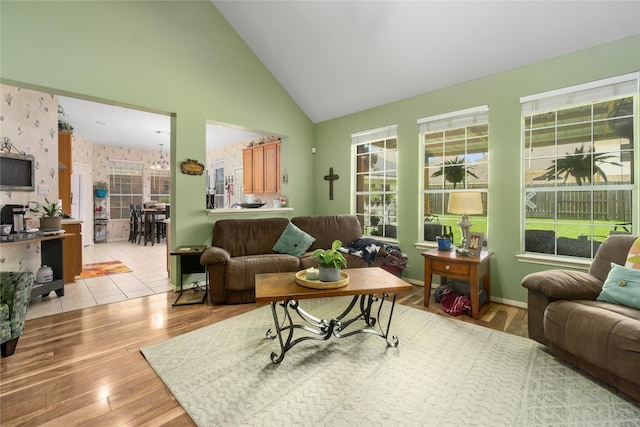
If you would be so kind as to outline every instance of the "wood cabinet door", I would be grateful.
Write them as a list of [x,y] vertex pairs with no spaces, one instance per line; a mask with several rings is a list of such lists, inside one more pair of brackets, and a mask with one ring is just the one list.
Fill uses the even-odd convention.
[[243,194],[253,194],[253,150],[250,148],[243,150]]
[[80,275],[82,272],[83,263],[82,256],[82,231],[81,224],[77,223],[71,224],[63,224],[62,227],[68,235],[63,239],[63,247],[64,283],[71,283],[75,282],[75,277]]
[[265,175],[264,193],[271,194],[280,193],[280,143],[278,142],[266,144],[264,147],[264,177]]
[[68,132],[59,131],[58,136],[58,161],[65,166],[65,169],[58,170],[58,191],[59,197],[62,202],[62,208],[64,213],[71,214],[71,178],[73,162],[72,159],[72,134]]
[[264,146],[253,147],[253,194],[262,194],[265,192],[264,181],[265,172],[264,165]]

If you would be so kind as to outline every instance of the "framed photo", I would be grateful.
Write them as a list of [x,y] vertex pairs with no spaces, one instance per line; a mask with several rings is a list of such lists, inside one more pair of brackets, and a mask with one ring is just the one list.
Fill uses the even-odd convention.
[[480,255],[483,246],[484,238],[484,233],[474,232],[470,232],[468,236],[467,242],[466,249],[468,249],[470,254],[476,255]]

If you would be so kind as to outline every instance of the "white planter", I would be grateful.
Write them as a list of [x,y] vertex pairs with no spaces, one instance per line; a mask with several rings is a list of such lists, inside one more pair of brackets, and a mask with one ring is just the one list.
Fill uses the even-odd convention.
[[327,267],[319,266],[319,280],[325,282],[332,282],[339,281],[341,277],[340,276],[340,269],[333,267]]

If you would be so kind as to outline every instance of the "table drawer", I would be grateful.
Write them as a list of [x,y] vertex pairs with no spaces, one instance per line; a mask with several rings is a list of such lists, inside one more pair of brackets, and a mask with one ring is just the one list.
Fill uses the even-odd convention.
[[433,274],[444,275],[451,274],[468,275],[470,270],[468,269],[470,268],[468,263],[461,264],[459,263],[445,262],[436,260],[432,260],[431,265]]

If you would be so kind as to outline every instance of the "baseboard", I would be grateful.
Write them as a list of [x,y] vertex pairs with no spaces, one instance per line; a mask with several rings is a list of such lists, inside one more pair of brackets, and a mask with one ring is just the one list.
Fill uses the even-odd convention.
[[[518,308],[527,309],[527,305],[526,302],[522,302],[508,299],[491,296],[490,301],[506,305],[513,306]],[[413,279],[408,278],[404,278],[404,280],[411,284],[418,286],[424,287],[424,282]],[[432,283],[432,289],[437,288],[440,284]]]

